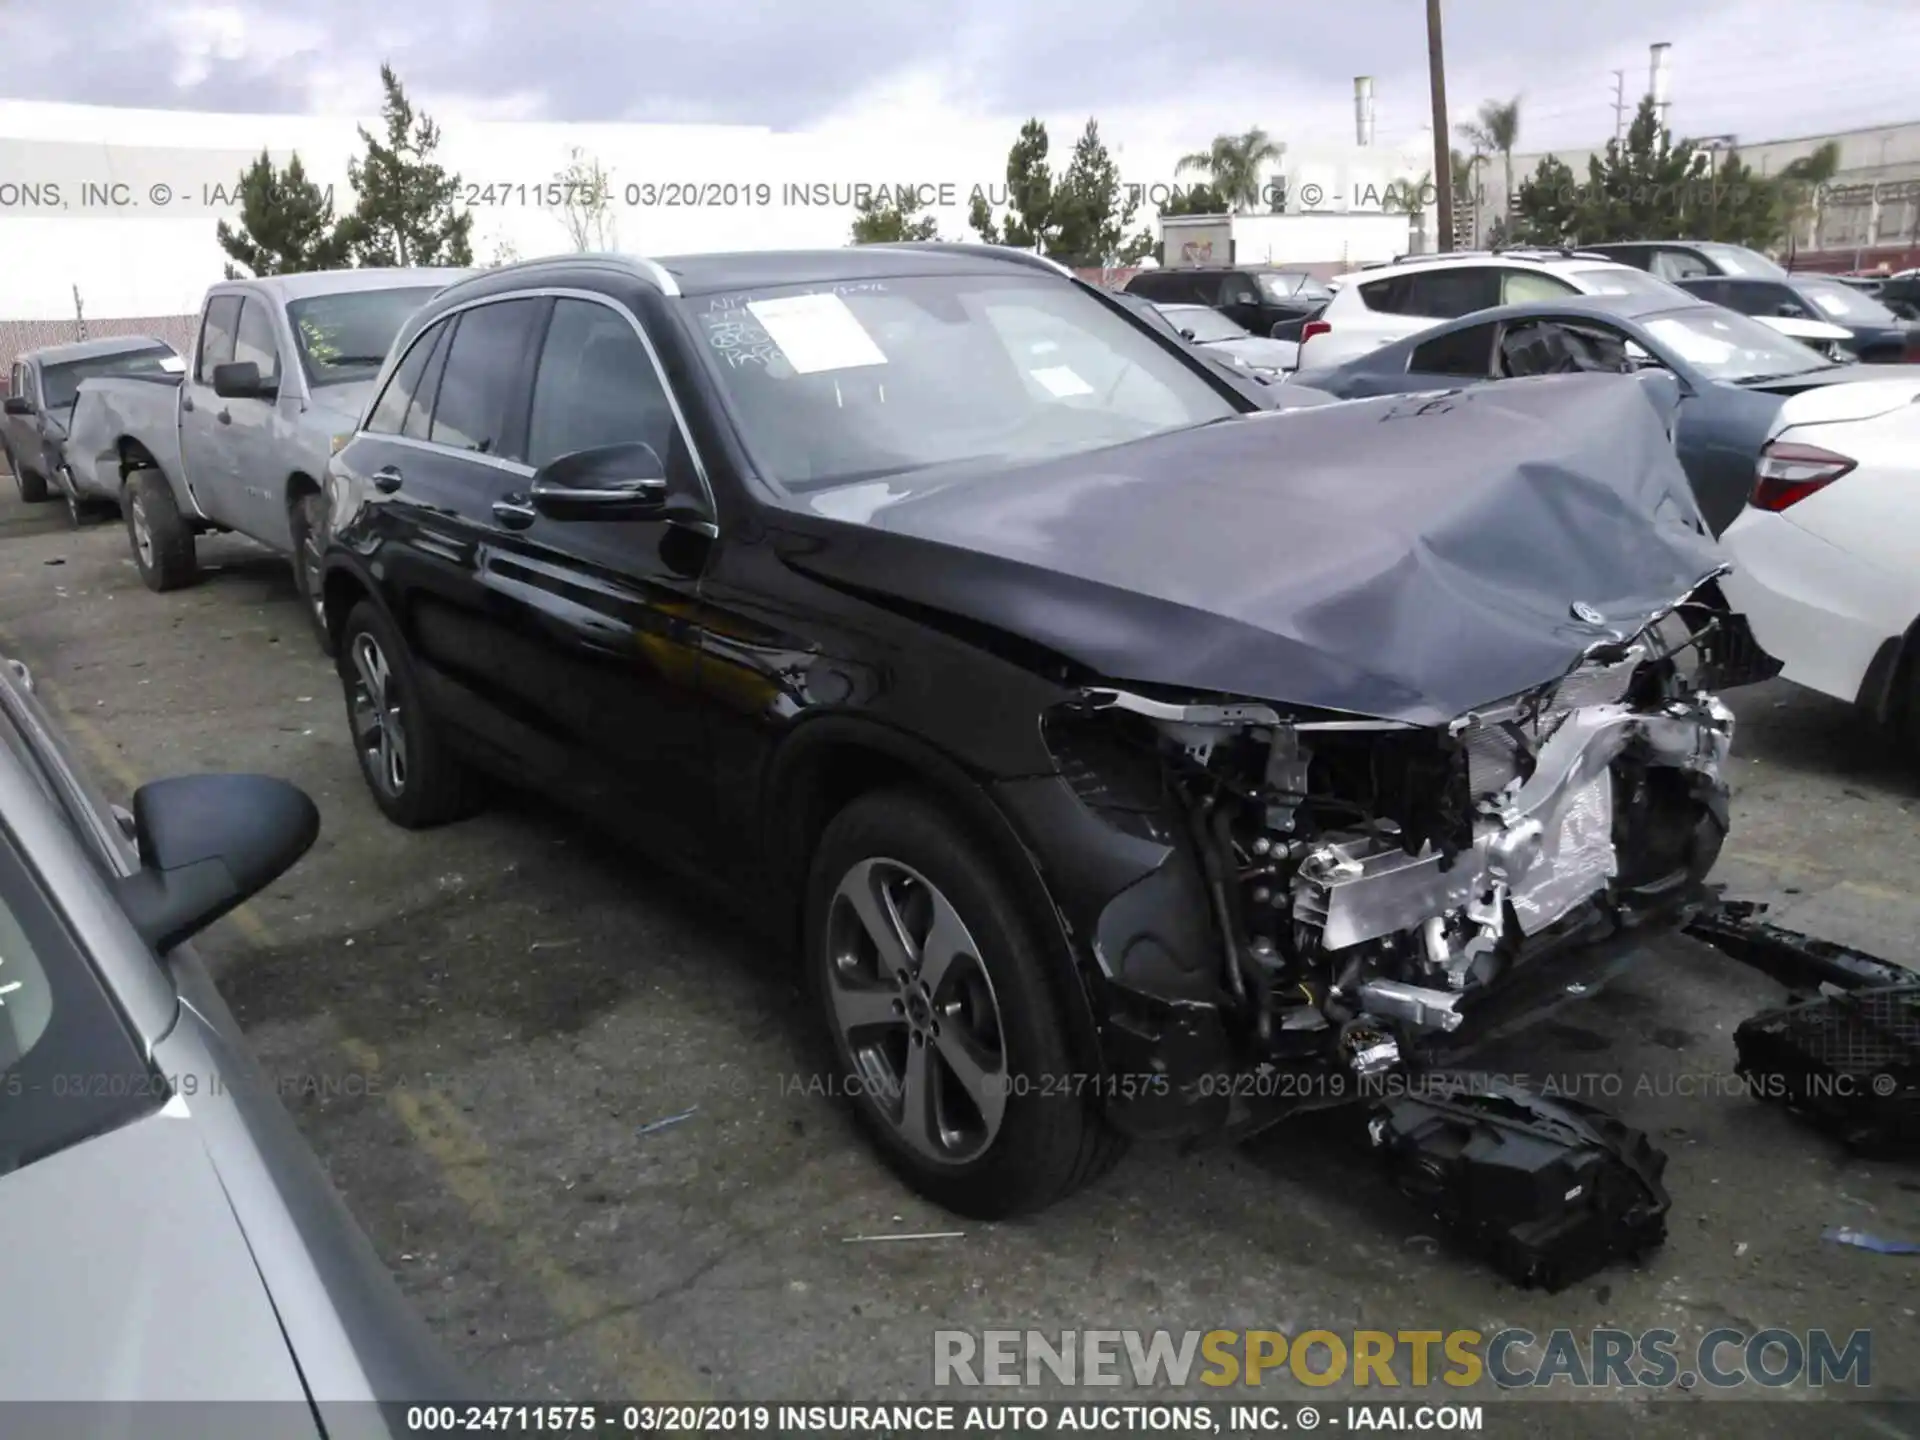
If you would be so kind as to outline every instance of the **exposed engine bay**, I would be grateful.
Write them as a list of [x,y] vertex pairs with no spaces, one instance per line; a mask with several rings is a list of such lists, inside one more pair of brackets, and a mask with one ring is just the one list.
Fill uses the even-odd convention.
[[1395,1068],[1427,1039],[1461,1027],[1473,1000],[1557,940],[1616,929],[1691,894],[1716,858],[1726,827],[1725,765],[1734,717],[1702,684],[1700,636],[1682,603],[1634,636],[1597,642],[1558,680],[1431,727],[1393,720],[1290,714],[1260,703],[1191,703],[1114,689],[1086,691],[1073,724],[1086,735],[1102,727],[1103,807],[1127,808],[1144,835],[1189,847],[1203,875],[1221,980],[1253,1062],[1330,1062],[1362,1077]]

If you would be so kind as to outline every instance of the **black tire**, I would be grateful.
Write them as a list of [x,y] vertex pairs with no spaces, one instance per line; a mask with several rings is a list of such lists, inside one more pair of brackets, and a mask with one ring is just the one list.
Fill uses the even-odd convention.
[[188,586],[198,577],[194,535],[178,509],[167,481],[158,470],[149,467],[133,470],[125,481],[123,506],[133,557],[145,584],[157,593]]
[[326,509],[324,497],[316,490],[297,493],[290,508],[290,528],[293,545],[292,559],[295,587],[308,622],[323,653],[332,656],[334,652],[333,638],[324,612],[324,590],[320,561],[326,538]]
[[[1047,949],[1011,888],[978,843],[930,800],[914,793],[887,790],[858,798],[828,824],[812,857],[806,900],[804,952],[807,976],[855,1114],[891,1167],[918,1192],[961,1215],[990,1220],[1045,1208],[1109,1170],[1125,1150],[1125,1139],[1104,1122],[1092,1093],[1097,1087],[1068,1084],[1076,1069],[1058,1003],[1049,982]],[[877,1080],[875,1052],[899,1037],[902,1060],[894,1075],[902,1087],[917,1044],[911,1026],[969,1024],[958,1002],[920,1004],[917,1020],[892,1001],[900,1020],[885,1019],[857,1032],[871,1039],[857,1058],[836,1006],[835,987],[885,999],[892,993],[855,975],[864,962],[852,951],[862,943],[845,918],[852,905],[842,892],[874,874],[908,872],[907,915],[922,884],[949,905],[973,943],[947,971],[973,966],[985,974],[997,1042],[974,1052],[994,1055],[1004,1109],[995,1123],[981,1111],[974,1152],[961,1143],[954,1159],[939,1158],[909,1139],[904,1125],[876,1095],[906,1097]],[[942,1071],[928,1093],[942,1096],[930,1130],[938,1148],[949,1110],[962,1116],[950,1133],[966,1136],[970,1115],[965,1089],[942,1057],[959,1031],[931,1041],[921,1032],[926,1061]]]
[[27,503],[41,503],[48,499],[49,493],[46,477],[36,472],[19,466],[17,462],[12,462],[12,466],[21,499]]
[[[351,611],[341,631],[336,666],[341,679],[351,742],[363,777],[377,805],[390,821],[409,829],[426,829],[463,818],[478,808],[479,790],[475,774],[447,745],[422,700],[423,692],[403,638],[375,604],[364,599]],[[384,692],[377,695],[369,677],[367,645],[384,665]],[[391,768],[392,739],[397,733],[402,764],[398,772]],[[394,730],[378,735],[368,727],[375,717]]]

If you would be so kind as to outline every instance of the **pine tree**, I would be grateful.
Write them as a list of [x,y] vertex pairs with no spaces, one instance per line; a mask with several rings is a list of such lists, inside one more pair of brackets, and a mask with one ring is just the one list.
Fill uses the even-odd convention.
[[384,141],[362,127],[359,133],[368,150],[364,158],[349,163],[349,179],[358,197],[355,210],[344,218],[339,229],[355,263],[362,266],[471,266],[472,212],[454,208],[462,182],[433,159],[441,134],[430,117],[416,113],[392,67],[382,63]]
[[235,227],[222,220],[216,226],[217,240],[230,259],[224,270],[229,280],[337,268],[347,263],[347,249],[337,231],[331,193],[309,179],[296,152],[284,169],[277,168],[265,150],[239,177],[240,217]]

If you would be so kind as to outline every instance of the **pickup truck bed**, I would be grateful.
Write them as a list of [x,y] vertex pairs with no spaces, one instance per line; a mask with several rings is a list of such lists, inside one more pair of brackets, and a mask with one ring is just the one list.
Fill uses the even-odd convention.
[[120,501],[122,456],[134,446],[172,482],[182,475],[177,409],[181,374],[105,376],[81,382],[67,436],[66,457],[76,491],[87,499]]

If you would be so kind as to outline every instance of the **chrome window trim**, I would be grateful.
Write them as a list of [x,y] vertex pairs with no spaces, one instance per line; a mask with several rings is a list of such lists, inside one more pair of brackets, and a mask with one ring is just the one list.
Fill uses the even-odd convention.
[[[656,348],[637,316],[617,299],[598,292],[563,286],[544,286],[491,294],[450,306],[433,316],[395,361],[392,368],[396,372],[414,346],[448,318],[484,306],[518,300],[547,298],[576,300],[602,305],[624,318],[643,345],[698,478],[710,510],[717,519],[718,505],[706,466]],[[434,453],[478,460],[529,478],[536,471],[523,463],[430,441],[422,441],[400,435],[366,431],[363,424],[385,391],[383,384],[372,400],[355,437],[366,435],[385,441],[394,441]],[[676,287],[664,293],[679,295]],[[537,365],[534,380],[537,385]]]

